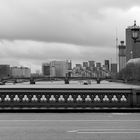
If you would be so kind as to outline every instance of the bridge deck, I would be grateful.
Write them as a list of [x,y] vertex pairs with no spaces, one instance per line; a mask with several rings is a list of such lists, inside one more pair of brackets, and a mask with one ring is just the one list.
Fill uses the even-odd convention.
[[4,113],[0,114],[0,132],[1,140],[36,140],[139,140],[140,138],[140,114],[122,113],[67,113],[46,113],[14,113],[6,114],[8,113]]

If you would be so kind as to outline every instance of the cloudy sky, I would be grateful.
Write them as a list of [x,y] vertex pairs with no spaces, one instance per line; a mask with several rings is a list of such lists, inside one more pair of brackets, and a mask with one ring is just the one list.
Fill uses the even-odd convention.
[[92,60],[99,61],[103,62],[104,59],[108,59],[115,63],[116,59],[116,37],[117,35],[119,40],[125,40],[125,28],[128,26],[133,25],[133,21],[137,19],[137,24],[140,24],[140,0],[0,0],[0,64],[9,64],[13,66],[26,66],[31,67],[33,71],[41,68],[42,62],[47,62],[53,60],[62,60],[71,59],[73,63],[78,63],[83,61]]

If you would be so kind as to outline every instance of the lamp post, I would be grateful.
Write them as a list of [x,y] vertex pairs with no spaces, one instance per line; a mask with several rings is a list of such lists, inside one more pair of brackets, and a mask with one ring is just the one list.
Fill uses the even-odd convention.
[[131,33],[131,36],[134,41],[134,43],[139,42],[140,42],[140,40],[138,40],[140,34],[139,30],[140,32],[140,27],[136,25],[136,21],[134,21],[134,26],[132,26],[131,31],[132,35]]
[[[140,42],[139,38],[140,36],[140,27],[136,25],[136,21],[134,21],[134,24],[131,28],[131,36],[134,41],[134,47],[132,47],[132,51],[130,52],[131,56],[131,60],[132,59],[134,58],[134,54],[135,54],[134,50],[137,51],[133,48],[135,47],[137,46],[135,46],[137,42]],[[135,66],[136,68],[135,63],[133,67],[132,65],[132,78],[135,79]]]
[[134,41],[134,46],[133,45],[132,49],[130,53],[131,57],[132,60],[134,57],[134,53],[135,55],[134,49],[135,51],[134,47],[136,47],[135,44],[138,42],[140,42],[140,40],[138,40],[140,35],[140,27],[136,25],[136,21],[135,19],[134,24],[131,28],[131,37]]

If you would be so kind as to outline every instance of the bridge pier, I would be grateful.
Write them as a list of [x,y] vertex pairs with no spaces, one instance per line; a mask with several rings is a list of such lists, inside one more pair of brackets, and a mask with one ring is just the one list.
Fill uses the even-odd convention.
[[69,78],[66,77],[64,80],[65,84],[69,84]]
[[31,78],[30,80],[30,84],[35,84],[35,82],[34,78]]
[[99,79],[96,80],[98,85],[99,83],[100,85],[101,80]]

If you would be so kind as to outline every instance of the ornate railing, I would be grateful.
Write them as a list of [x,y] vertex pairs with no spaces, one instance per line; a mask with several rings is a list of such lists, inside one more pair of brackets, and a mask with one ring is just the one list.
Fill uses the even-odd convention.
[[39,109],[44,108],[48,109],[53,108],[59,109],[60,108],[66,109],[73,108],[73,109],[80,108],[86,109],[87,108],[93,109],[97,107],[104,108],[104,107],[111,108],[129,108],[140,107],[140,90],[128,89],[61,89],[63,88],[57,89],[59,88],[51,89],[41,89],[35,88],[37,89],[29,88],[1,88],[0,91],[0,107],[1,109],[6,107],[15,108],[27,108],[32,109],[30,108],[35,108]]

